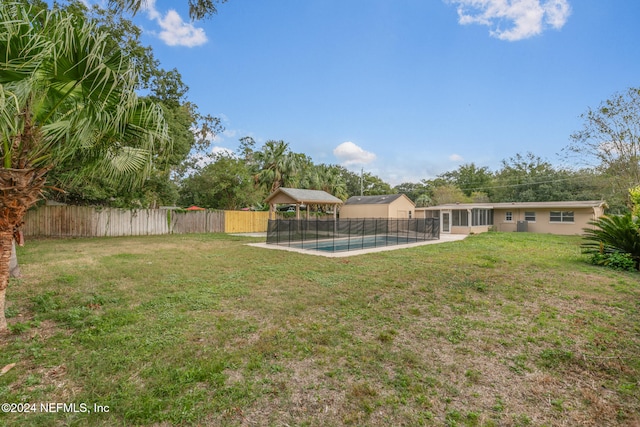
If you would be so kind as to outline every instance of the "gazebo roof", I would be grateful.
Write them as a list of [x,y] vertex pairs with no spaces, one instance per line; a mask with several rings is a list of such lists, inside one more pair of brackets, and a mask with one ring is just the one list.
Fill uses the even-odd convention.
[[342,200],[324,191],[318,190],[312,190],[289,188],[280,187],[266,198],[266,203],[273,203],[310,204],[331,204],[335,205],[344,203]]

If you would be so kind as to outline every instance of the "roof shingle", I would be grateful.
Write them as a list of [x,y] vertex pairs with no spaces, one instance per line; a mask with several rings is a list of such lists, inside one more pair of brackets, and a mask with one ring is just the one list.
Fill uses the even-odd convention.
[[265,200],[268,202],[278,194],[282,193],[288,196],[297,202],[301,203],[316,204],[343,204],[342,200],[324,191],[318,190],[313,190],[289,188],[280,187]]
[[389,204],[396,200],[402,196],[402,194],[395,194],[393,195],[388,195],[366,196],[353,196],[348,199],[345,203],[345,205],[350,205],[373,204]]

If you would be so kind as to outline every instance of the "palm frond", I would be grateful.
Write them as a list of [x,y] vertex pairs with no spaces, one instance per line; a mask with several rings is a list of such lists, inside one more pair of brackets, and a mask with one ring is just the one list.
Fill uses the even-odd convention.
[[8,139],[12,133],[16,132],[17,122],[16,118],[20,108],[20,102],[17,95],[4,86],[0,84],[0,129],[2,129],[3,137]]
[[[45,11],[36,17],[30,8],[20,3],[4,3],[0,4],[0,51],[5,53],[0,59],[0,122],[3,134],[2,155],[11,164],[28,164],[32,167],[44,167],[73,160],[78,166],[79,173],[89,173],[93,170],[110,178],[124,180],[128,183],[139,182],[145,178],[155,154],[170,148],[167,126],[161,110],[157,105],[141,101],[135,92],[137,76],[131,63],[92,23],[59,10]],[[32,131],[29,138],[16,137],[27,128]],[[12,145],[7,141],[19,141]]]
[[3,35],[0,39],[0,52],[4,52],[4,56],[0,58],[0,83],[5,83],[30,78],[38,69],[50,46],[46,38],[38,33],[40,27],[39,20],[40,16],[29,18],[30,11],[22,7],[17,3],[9,3],[0,8],[0,31]]
[[594,221],[588,222],[594,228],[586,228],[583,230],[585,235],[585,241],[582,245],[585,253],[628,253],[636,260],[640,259],[640,220],[634,219],[630,213],[619,216],[604,216]]

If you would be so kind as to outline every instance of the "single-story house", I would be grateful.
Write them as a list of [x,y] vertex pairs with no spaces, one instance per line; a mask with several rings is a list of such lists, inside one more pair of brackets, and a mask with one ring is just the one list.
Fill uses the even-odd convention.
[[308,218],[310,209],[308,207],[311,205],[330,206],[334,213],[334,218],[336,215],[337,207],[343,203],[342,200],[324,191],[318,190],[313,190],[289,188],[280,187],[268,196],[266,202],[270,204],[269,219],[272,219],[272,213],[274,213],[278,204],[295,205],[296,218],[300,220],[300,212],[301,206],[306,206],[307,218]]
[[589,222],[602,216],[607,205],[604,201],[558,201],[554,202],[533,202],[448,204],[423,208],[415,208],[417,218],[440,218],[440,233],[463,234],[478,233],[493,230],[506,232],[513,231],[522,231],[568,235],[578,235],[583,234],[583,229],[590,227]]
[[340,209],[340,218],[414,218],[415,204],[405,194],[395,194],[393,195],[361,196],[354,196],[349,198]]

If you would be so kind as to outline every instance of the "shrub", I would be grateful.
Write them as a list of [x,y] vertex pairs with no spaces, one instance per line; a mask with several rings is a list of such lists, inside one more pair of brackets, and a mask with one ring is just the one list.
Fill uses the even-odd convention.
[[627,271],[634,271],[636,268],[636,263],[629,253],[611,253],[607,254],[601,253],[594,253],[591,259],[591,263],[595,265],[599,265],[614,269],[614,270]]
[[[618,264],[619,262],[626,263],[626,260],[620,260],[620,254],[627,254],[633,262],[635,269],[640,269],[640,219],[633,217],[631,213],[619,216],[604,216],[594,221],[588,222],[595,228],[584,228],[586,242],[582,244],[584,252],[594,255],[592,262],[595,260],[604,265],[608,265],[611,260],[611,256],[615,254],[614,259],[614,264]],[[595,256],[599,254],[603,256]]]

